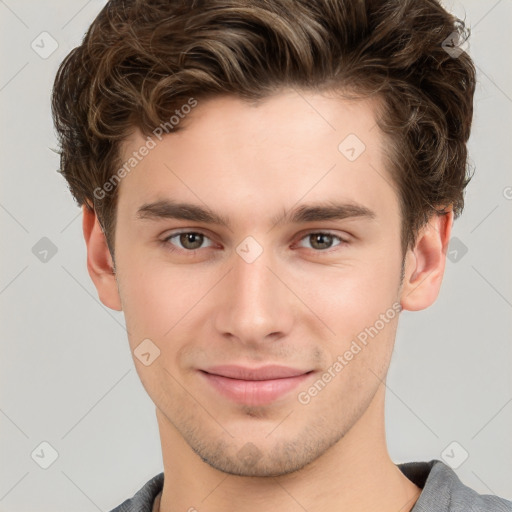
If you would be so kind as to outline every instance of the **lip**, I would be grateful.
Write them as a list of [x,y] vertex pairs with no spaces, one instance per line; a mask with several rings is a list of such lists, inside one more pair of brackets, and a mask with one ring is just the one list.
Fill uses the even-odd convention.
[[257,381],[279,379],[299,376],[308,372],[308,370],[304,370],[278,365],[268,365],[257,368],[250,368],[237,365],[220,365],[204,369],[207,373],[235,379],[250,381]]
[[269,404],[284,396],[310,377],[311,371],[275,365],[271,365],[258,368],[250,368],[233,365],[221,365],[198,371],[208,384],[219,393],[237,403],[256,406]]

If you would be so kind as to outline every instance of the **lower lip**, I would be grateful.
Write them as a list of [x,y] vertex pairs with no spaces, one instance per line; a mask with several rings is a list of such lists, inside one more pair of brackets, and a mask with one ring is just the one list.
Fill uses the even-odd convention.
[[211,386],[224,396],[240,404],[256,406],[265,405],[269,404],[291,391],[310,377],[312,372],[293,377],[268,380],[254,381],[242,380],[229,378],[200,371],[203,376]]

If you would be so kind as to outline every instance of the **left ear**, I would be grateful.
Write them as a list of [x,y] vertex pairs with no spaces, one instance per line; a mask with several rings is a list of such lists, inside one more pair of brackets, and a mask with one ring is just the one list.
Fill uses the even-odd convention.
[[414,248],[408,250],[406,255],[405,274],[400,297],[402,309],[413,311],[425,309],[434,303],[439,293],[445,268],[447,250],[453,223],[453,211],[451,207],[445,214],[433,214],[427,224],[420,229]]

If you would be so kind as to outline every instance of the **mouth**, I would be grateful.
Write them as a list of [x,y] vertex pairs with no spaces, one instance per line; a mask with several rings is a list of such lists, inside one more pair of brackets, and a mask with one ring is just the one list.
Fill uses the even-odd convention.
[[203,377],[208,386],[222,396],[240,404],[256,406],[267,405],[288,394],[311,376],[314,370],[302,370],[288,367],[273,365],[253,369],[245,367],[232,365],[223,365],[209,368],[205,370],[199,370],[199,374]]

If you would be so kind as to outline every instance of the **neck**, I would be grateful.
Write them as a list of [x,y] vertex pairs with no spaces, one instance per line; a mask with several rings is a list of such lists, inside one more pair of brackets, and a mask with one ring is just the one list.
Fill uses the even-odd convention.
[[369,512],[377,509],[383,512],[409,512],[420,495],[421,489],[407,479],[389,457],[386,446],[384,424],[384,396],[385,386],[380,386],[369,407],[349,431],[339,441],[317,458],[298,471],[280,476],[249,477],[226,474],[210,466],[192,451],[181,435],[167,418],[157,408],[157,418],[161,438],[165,480],[159,506],[160,512],[170,512],[175,510],[196,511],[207,509],[211,512],[224,512],[229,509],[244,512],[275,511],[300,512],[318,510],[333,512],[346,509],[352,512]]

